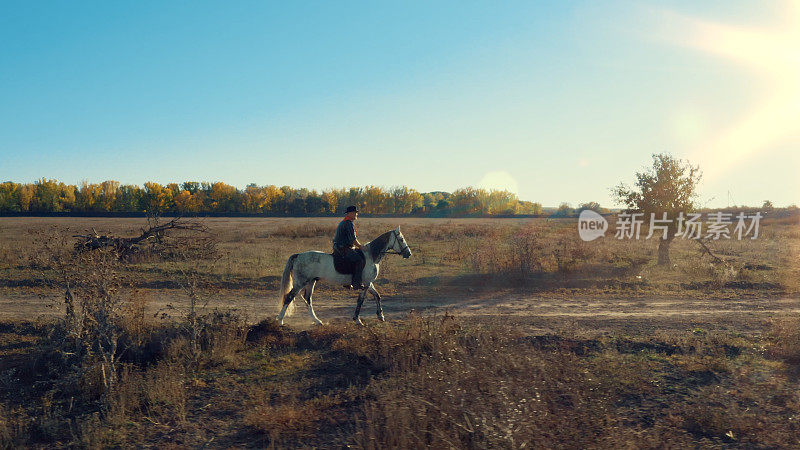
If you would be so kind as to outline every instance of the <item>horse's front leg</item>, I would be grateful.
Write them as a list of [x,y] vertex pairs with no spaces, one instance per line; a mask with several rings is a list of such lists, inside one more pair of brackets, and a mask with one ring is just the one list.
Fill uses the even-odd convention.
[[360,293],[358,297],[357,303],[353,319],[356,323],[360,325],[364,325],[360,318],[360,312],[368,289],[363,289]]
[[377,316],[380,321],[385,322],[385,318],[382,310],[381,299],[380,295],[372,283],[369,286],[369,290],[372,294],[376,302],[377,306],[377,313],[376,311]]

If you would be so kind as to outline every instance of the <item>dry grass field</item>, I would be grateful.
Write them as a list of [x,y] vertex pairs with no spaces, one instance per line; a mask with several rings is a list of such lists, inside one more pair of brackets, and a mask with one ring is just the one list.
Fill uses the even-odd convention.
[[[800,366],[800,224],[796,216],[765,220],[758,240],[721,240],[708,245],[725,263],[714,262],[695,242],[676,240],[672,246],[672,267],[655,266],[656,240],[616,240],[613,235],[588,243],[578,239],[575,219],[358,219],[362,242],[399,225],[415,254],[408,260],[388,255],[377,281],[388,323],[378,323],[370,301],[362,311],[367,327],[351,324],[355,293],[322,284],[315,294],[315,310],[326,325],[315,328],[302,307],[279,328],[275,323],[279,278],[289,254],[312,249],[328,251],[338,218],[215,218],[202,220],[216,240],[216,258],[160,258],[143,253],[123,263],[75,262],[84,271],[75,291],[115,299],[113,366],[88,344],[90,336],[103,346],[101,320],[85,322],[81,342],[65,312],[63,270],[71,270],[73,236],[93,229],[102,234],[135,236],[145,224],[144,219],[0,218],[0,447],[267,447],[640,448],[685,447],[797,448],[800,444],[800,394],[796,388]],[[107,278],[119,281],[113,289],[104,284]]]

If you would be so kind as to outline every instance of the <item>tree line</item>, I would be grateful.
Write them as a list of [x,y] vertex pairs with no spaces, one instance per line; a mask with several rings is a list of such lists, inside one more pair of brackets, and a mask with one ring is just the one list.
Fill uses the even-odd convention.
[[43,178],[33,183],[17,183],[9,181],[0,184],[0,213],[71,213],[84,214],[126,213],[171,214],[234,213],[296,216],[326,215],[341,214],[348,205],[357,205],[362,213],[377,214],[436,216],[474,216],[542,214],[542,204],[519,200],[516,194],[503,190],[490,190],[468,187],[449,192],[438,191],[422,193],[405,186],[386,188],[376,186],[354,187],[319,191],[285,186],[250,184],[243,190],[222,182],[190,182],[162,184],[147,181],[143,186],[122,184],[112,180],[95,183],[83,182],[79,185],[66,184],[57,180]]

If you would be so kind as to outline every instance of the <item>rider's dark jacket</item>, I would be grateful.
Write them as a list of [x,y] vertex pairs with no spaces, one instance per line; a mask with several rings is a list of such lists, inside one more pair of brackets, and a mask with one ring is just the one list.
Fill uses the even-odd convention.
[[339,223],[333,242],[334,251],[345,251],[353,246],[356,240],[356,233],[353,221],[345,219]]

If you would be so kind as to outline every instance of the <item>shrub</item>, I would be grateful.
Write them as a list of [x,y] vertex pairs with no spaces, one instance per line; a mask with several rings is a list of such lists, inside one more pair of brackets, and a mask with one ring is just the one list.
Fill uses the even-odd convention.
[[198,343],[204,357],[210,363],[215,364],[231,362],[239,350],[243,349],[249,328],[244,318],[236,313],[228,311],[214,311],[198,318],[199,334]]
[[788,363],[796,365],[800,364],[800,318],[796,317],[774,319],[771,323],[767,335],[769,342],[767,348],[767,352],[772,356],[783,360]]
[[595,247],[592,247],[575,235],[574,231],[567,229],[559,232],[551,251],[556,263],[558,272],[571,272],[580,267],[580,265],[590,260],[596,253]]

